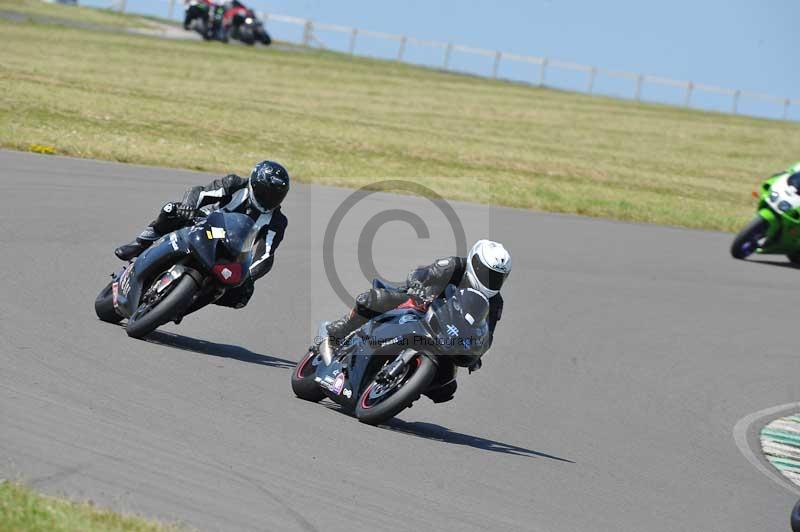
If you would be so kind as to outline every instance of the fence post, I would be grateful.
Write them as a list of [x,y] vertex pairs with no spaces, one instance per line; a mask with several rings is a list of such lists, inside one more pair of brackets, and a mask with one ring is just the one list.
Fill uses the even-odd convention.
[[174,1],[176,0],[169,0],[168,17],[170,19],[172,19],[174,10]]
[[544,87],[545,83],[546,75],[547,63],[548,65],[548,59],[544,58],[541,63],[540,65],[539,80],[539,84],[538,82],[539,87]]
[[694,86],[694,84],[690,81],[687,85],[687,90],[686,92],[684,106],[689,107],[691,103],[691,98]]
[[119,3],[119,10],[121,13],[125,13],[126,9],[126,4],[127,0],[120,0]]
[[642,74],[639,74],[636,79],[635,98],[637,102],[641,102],[641,94],[644,77]]
[[355,48],[356,44],[356,39],[358,34],[358,30],[357,28],[353,28],[351,33],[349,45],[349,51],[350,55],[354,55]]
[[401,38],[398,50],[397,59],[397,61],[402,61],[403,59],[404,54],[407,42],[407,36],[403,35]]
[[305,46],[310,47],[312,42],[313,36],[313,24],[311,20],[307,20],[304,26],[303,37],[302,44]]
[[497,51],[495,55],[495,60],[493,65],[492,76],[495,79],[497,79],[499,70],[499,66],[502,58],[502,53],[501,51]]
[[446,70],[448,69],[449,65],[450,58],[453,46],[452,43],[448,43],[445,49],[443,64],[443,69]]
[[587,93],[591,95],[593,92],[593,88],[597,72],[597,68],[592,66],[589,72],[587,87]]
[[737,113],[738,115],[738,106],[741,93],[741,90],[735,90],[732,101],[732,114],[736,115]]
[[789,110],[790,104],[791,102],[789,98],[786,98],[784,101],[783,113],[782,118],[784,120],[788,119]]

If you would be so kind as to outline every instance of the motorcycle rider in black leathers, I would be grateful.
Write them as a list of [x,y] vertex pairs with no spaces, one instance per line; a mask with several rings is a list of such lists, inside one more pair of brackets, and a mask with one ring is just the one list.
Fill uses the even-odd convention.
[[171,202],[164,205],[155,220],[148,225],[134,241],[116,249],[115,254],[122,260],[131,260],[140,254],[162,236],[186,226],[193,225],[196,217],[204,217],[214,210],[223,209],[248,215],[255,221],[260,221],[264,224],[256,239],[254,251],[254,260],[251,266],[249,280],[240,286],[228,289],[222,297],[216,300],[214,304],[235,308],[242,308],[248,303],[254,291],[254,281],[266,275],[272,269],[276,250],[283,239],[288,222],[280,207],[289,190],[290,178],[285,168],[276,162],[262,161],[255,166],[248,179],[232,174],[212,181],[208,186],[196,186],[186,192],[181,202]]
[[[489,337],[484,340],[485,352],[490,347],[496,326],[502,315],[503,299],[499,291],[511,270],[511,257],[502,244],[487,240],[478,240],[465,258],[456,256],[439,259],[429,266],[419,267],[410,273],[405,284],[395,290],[374,288],[360,294],[355,298],[355,307],[347,315],[327,325],[329,341],[338,346],[354,331],[373,318],[404,304],[412,304],[418,308],[423,309],[436,299],[443,297],[446,287],[451,284],[464,288],[472,288],[483,294],[489,300],[489,313],[487,317]],[[451,399],[456,390],[457,382],[453,381],[449,386],[436,391],[436,396],[430,396],[436,402],[443,402]],[[469,362],[470,373],[481,367],[481,358]]]

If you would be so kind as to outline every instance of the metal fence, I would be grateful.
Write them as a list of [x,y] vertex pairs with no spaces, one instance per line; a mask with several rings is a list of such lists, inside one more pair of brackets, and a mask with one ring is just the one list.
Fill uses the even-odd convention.
[[[647,101],[677,104],[689,108],[708,109],[695,102],[700,92],[724,97],[728,104],[723,102],[716,106],[717,110],[740,114],[742,103],[748,100],[770,105],[774,113],[770,113],[785,120],[790,119],[790,109],[800,109],[800,99],[782,98],[766,94],[727,88],[690,81],[684,81],[637,73],[612,70],[550,58],[515,54],[502,51],[477,48],[446,42],[418,39],[407,35],[393,34],[316,22],[307,19],[270,13],[259,13],[270,26],[270,32],[277,25],[283,24],[296,26],[298,31],[288,33],[284,40],[310,47],[333,49],[355,55],[371,56],[369,53],[360,53],[359,44],[365,37],[394,43],[394,53],[384,53],[382,58],[415,64],[420,63],[407,60],[408,47],[415,46],[439,51],[439,63],[430,63],[426,65],[448,71],[460,72],[464,69],[453,68],[452,62],[455,54],[466,54],[485,57],[488,61],[484,71],[471,73],[495,79],[506,79],[525,82],[539,87],[550,87],[548,76],[558,71],[578,73],[584,80],[574,89],[589,94],[595,94],[598,81],[603,78],[625,80],[629,86],[628,91],[615,95],[643,102],[645,88],[657,86],[680,90],[680,97],[678,101],[665,102],[657,98],[648,98]],[[502,67],[511,62],[529,65],[527,78],[509,78],[502,75]],[[325,34],[336,33],[345,36],[346,42],[337,47],[325,43]]]
[[[485,77],[526,83],[536,86],[562,89],[566,87],[548,80],[559,73],[570,73],[578,76],[567,89],[592,95],[598,93],[628,99],[675,105],[706,110],[715,110],[735,114],[752,114],[790,120],[792,110],[800,119],[800,100],[754,92],[631,72],[618,71],[545,57],[522,55],[496,50],[476,48],[447,42],[420,39],[405,35],[380,32],[338,25],[321,23],[298,17],[263,12],[258,14],[269,25],[268,30],[272,34],[276,26],[294,26],[294,31],[282,32],[276,37],[284,41],[309,47],[335,50],[354,55],[372,57],[376,55],[359,50],[359,44],[366,39],[378,40],[392,47],[378,58],[431,67],[452,72],[464,72]],[[452,64],[458,54],[483,57],[487,60],[482,70],[458,68]],[[603,80],[622,80],[625,84],[614,93],[598,91],[598,83]],[[423,48],[435,54],[426,61],[409,60],[408,53],[411,47]],[[645,98],[644,92],[655,87],[680,91],[671,97],[664,93]],[[512,77],[503,74],[502,70],[511,63],[524,66],[520,76]],[[704,94],[717,97],[716,106],[697,102]],[[760,113],[742,111],[744,104],[752,107],[755,102],[760,105]],[[114,0],[113,6],[122,11],[126,10],[127,0]],[[176,0],[165,0],[168,4],[169,18],[173,17]],[[332,34],[338,34],[343,38],[338,46],[330,44]]]

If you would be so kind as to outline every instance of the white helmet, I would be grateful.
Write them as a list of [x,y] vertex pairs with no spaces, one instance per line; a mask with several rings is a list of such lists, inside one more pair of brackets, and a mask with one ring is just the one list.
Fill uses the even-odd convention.
[[479,291],[488,298],[495,296],[499,291],[512,268],[512,260],[510,255],[502,244],[488,240],[479,240],[472,247],[467,257],[466,275],[469,286]]

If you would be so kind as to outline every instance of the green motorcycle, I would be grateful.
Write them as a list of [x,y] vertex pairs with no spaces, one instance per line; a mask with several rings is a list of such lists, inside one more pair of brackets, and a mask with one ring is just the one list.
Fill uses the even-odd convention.
[[737,259],[743,259],[754,253],[765,254],[785,254],[793,264],[800,264],[800,161],[783,172],[774,175],[762,183],[758,190],[752,193],[758,200],[757,216],[736,235],[731,248],[731,255]]

